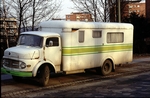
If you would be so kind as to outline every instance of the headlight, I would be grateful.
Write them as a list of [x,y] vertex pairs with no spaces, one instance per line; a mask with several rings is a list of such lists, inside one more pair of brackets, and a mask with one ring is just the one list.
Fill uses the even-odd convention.
[[20,69],[18,68],[22,69],[26,68],[26,64],[24,62],[16,60],[7,59],[3,59],[2,64],[2,65],[10,68],[13,68]]
[[19,65],[21,69],[22,69],[26,68],[26,64],[23,62],[19,62]]

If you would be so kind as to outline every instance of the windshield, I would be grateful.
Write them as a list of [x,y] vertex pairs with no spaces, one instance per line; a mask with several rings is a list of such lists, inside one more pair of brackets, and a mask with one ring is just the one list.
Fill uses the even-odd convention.
[[20,36],[18,42],[17,46],[18,45],[22,45],[29,46],[38,47],[42,47],[43,37],[38,36],[34,35],[29,35],[25,34],[27,35],[24,34]]

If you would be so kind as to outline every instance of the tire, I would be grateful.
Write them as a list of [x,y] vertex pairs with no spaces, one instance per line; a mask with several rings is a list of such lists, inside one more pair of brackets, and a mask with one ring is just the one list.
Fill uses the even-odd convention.
[[103,64],[103,66],[101,68],[101,74],[104,75],[108,75],[112,70],[112,62],[110,60],[106,60]]
[[50,70],[48,66],[46,65],[45,65],[41,67],[38,74],[39,74],[39,80],[41,81],[39,81],[41,86],[46,86],[48,84],[50,76]]
[[17,82],[21,82],[22,78],[23,77],[13,76],[12,75],[13,80]]

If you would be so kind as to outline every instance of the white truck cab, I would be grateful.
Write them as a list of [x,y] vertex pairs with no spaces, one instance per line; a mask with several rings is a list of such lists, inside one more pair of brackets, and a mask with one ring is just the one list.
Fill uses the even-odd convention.
[[39,78],[40,83],[44,86],[48,84],[49,78],[51,73],[57,73],[61,72],[68,73],[75,73],[83,71],[90,68],[95,68],[98,73],[101,72],[102,75],[106,75],[116,68],[114,66],[132,61],[133,39],[133,27],[131,24],[123,23],[112,23],[90,22],[82,22],[60,21],[47,21],[39,24],[39,31],[33,31],[25,32],[21,33],[18,42],[16,46],[9,48],[4,51],[3,62],[3,66],[0,70],[4,73],[11,74],[14,80],[18,80],[24,77],[35,77]]

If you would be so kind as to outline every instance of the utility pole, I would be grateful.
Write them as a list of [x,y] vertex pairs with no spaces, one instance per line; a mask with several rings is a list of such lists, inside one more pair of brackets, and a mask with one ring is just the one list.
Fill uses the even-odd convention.
[[93,0],[93,4],[94,16],[94,21],[96,22],[97,21],[96,10],[95,1]]
[[121,11],[120,4],[120,0],[118,0],[118,21],[120,24],[121,20]]

